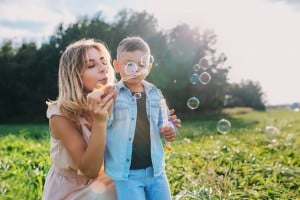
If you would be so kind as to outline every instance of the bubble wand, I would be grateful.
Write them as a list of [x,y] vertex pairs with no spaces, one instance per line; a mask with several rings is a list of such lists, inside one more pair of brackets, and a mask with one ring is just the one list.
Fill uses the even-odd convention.
[[[168,113],[166,101],[165,99],[161,99],[160,104],[162,112],[163,127],[164,126],[168,126]],[[165,148],[168,152],[169,151],[172,149],[171,144],[171,142],[166,141],[166,145]]]
[[121,80],[125,82],[126,81],[132,78],[135,78],[140,75],[147,74],[149,73],[148,70],[141,70],[141,71],[133,73],[128,76],[124,76]]

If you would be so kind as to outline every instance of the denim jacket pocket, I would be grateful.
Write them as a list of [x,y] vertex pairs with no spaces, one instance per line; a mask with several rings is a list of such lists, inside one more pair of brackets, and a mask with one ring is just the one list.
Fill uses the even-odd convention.
[[155,126],[153,127],[158,127],[160,123],[161,119],[160,114],[160,102],[157,100],[152,100],[150,103],[150,118],[152,122]]
[[119,102],[114,105],[114,122],[116,123],[124,121],[129,117],[129,107],[128,103],[124,102]]

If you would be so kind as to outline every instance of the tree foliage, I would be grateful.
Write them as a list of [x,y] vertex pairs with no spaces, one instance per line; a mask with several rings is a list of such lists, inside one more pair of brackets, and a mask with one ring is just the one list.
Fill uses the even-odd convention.
[[238,84],[237,83],[233,83],[230,88],[229,90],[229,94],[226,99],[226,106],[231,106],[249,107],[253,108],[257,110],[264,110],[266,109],[264,99],[263,100],[264,94],[260,85],[258,82],[254,82],[250,80],[245,80]]
[[[62,23],[58,24],[54,34],[38,48],[35,43],[26,43],[14,48],[12,41],[5,41],[0,50],[0,85],[2,93],[0,101],[0,122],[19,121],[37,121],[45,120],[44,114],[46,109],[45,101],[56,98],[58,93],[57,76],[59,59],[61,54],[70,43],[83,38],[94,38],[104,42],[112,54],[112,58],[116,58],[116,49],[119,42],[127,36],[140,36],[149,43],[155,62],[148,79],[160,88],[166,97],[169,106],[174,107],[180,112],[187,112],[186,102],[188,98],[194,96],[200,99],[201,107],[194,112],[200,112],[204,110],[217,110],[223,106],[224,96],[229,93],[234,98],[229,106],[248,106],[258,109],[265,108],[262,99],[263,94],[259,85],[250,81],[245,83],[230,85],[227,81],[227,74],[231,68],[225,66],[226,57],[224,53],[218,53],[215,48],[217,37],[213,31],[209,30],[201,31],[196,28],[192,28],[185,24],[180,24],[166,32],[158,30],[157,20],[154,16],[146,12],[136,12],[132,10],[120,10],[112,23],[105,22],[101,12],[95,14],[92,18],[82,17],[72,24],[66,25]],[[194,85],[189,82],[189,78],[192,73],[202,73],[203,69],[197,72],[193,71],[193,67],[203,56],[209,56],[210,66],[206,71],[211,75],[212,79],[206,86],[199,83]]]

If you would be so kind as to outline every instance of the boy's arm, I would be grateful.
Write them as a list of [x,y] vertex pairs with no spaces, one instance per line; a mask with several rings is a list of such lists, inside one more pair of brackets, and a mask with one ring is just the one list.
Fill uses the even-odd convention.
[[165,119],[160,127],[160,137],[165,139],[167,141],[166,146],[166,150],[171,150],[171,147],[170,142],[172,142],[178,134],[178,131],[176,127],[172,122],[168,120],[168,115],[161,118],[165,118]]
[[[162,96],[160,104],[161,106],[160,105],[159,122],[159,126],[161,139],[162,138],[168,139],[166,137],[166,135],[170,135],[171,133],[168,134],[167,132],[173,132],[175,131],[175,136],[178,135],[178,131],[176,127],[178,126],[178,123],[177,126],[174,124],[174,119],[175,121],[175,122],[179,122],[179,124],[179,126],[181,121],[176,120],[177,118],[176,116],[170,117],[172,118],[169,117],[170,113],[169,109],[165,101],[165,100],[162,95],[160,96]],[[165,127],[171,127],[169,128],[165,129],[167,128]],[[172,130],[173,128],[174,130]]]
[[171,109],[169,112],[169,121],[172,121],[175,126],[177,129],[180,128],[181,128],[181,120],[177,118],[177,116],[175,114],[175,109]]

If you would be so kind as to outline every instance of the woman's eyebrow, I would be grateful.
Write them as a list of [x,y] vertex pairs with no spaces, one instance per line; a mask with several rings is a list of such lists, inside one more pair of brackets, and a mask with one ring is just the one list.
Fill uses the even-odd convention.
[[87,61],[91,62],[95,62],[96,60],[103,61],[101,60],[105,60],[107,59],[103,56],[100,57],[96,59],[91,58]]
[[88,59],[86,62],[87,65],[93,65],[95,62],[95,60],[93,59]]

